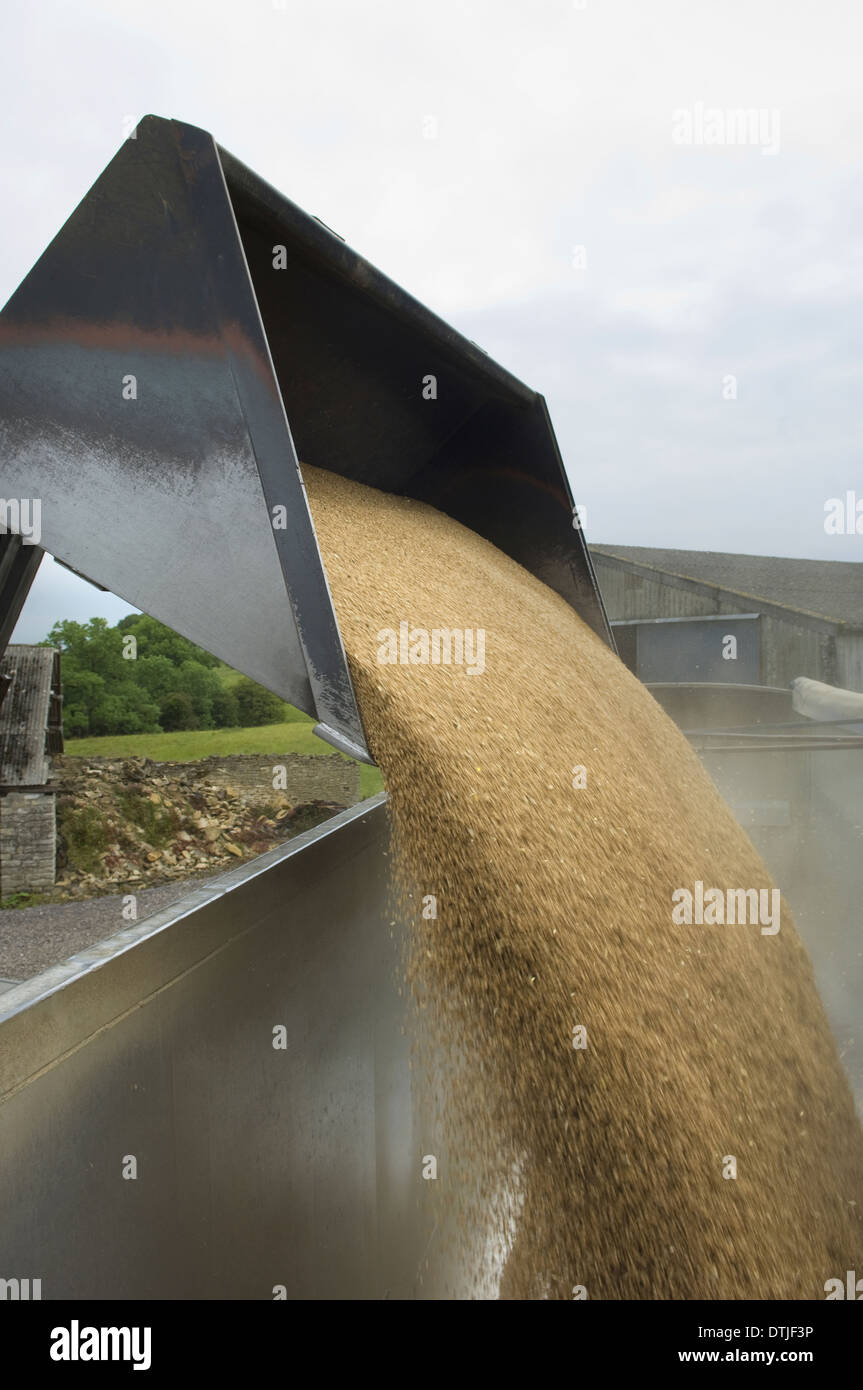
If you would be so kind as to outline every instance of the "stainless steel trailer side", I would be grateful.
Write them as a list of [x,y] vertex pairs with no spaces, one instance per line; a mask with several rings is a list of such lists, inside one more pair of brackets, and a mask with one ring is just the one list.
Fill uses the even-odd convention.
[[[3,1211],[0,1277],[41,1280],[42,1298],[271,1298],[281,1285],[289,1298],[403,1298],[441,1295],[424,1272],[433,1252],[438,1184],[422,1180],[423,1136],[408,1065],[409,1044],[394,970],[397,942],[387,916],[388,836],[383,796],[352,809],[153,917],[0,997],[0,1207]],[[279,1026],[286,1030],[286,1048],[274,1047]]]

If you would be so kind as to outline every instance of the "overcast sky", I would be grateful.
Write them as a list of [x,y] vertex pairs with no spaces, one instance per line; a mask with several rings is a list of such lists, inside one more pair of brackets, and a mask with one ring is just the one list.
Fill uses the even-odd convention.
[[[863,8],[854,0],[486,0],[421,4],[405,0],[284,0],[54,3],[4,8],[0,57],[4,118],[0,140],[0,299],[6,300],[141,115],[149,112],[197,123],[288,196],[341,233],[352,246],[546,396],[577,501],[586,507],[588,541],[863,560],[863,536],[825,534],[825,501],[863,487],[860,447],[863,98],[860,73]],[[55,617],[118,616],[128,609],[45,561],[15,638],[42,638]],[[740,110],[757,113],[744,132],[725,115]]]

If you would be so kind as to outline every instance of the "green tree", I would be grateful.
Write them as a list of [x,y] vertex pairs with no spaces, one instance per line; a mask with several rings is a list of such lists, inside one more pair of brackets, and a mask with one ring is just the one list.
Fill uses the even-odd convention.
[[109,734],[159,732],[159,719],[159,705],[131,679],[105,687],[92,707],[90,714],[90,734],[96,736]]
[[[61,649],[64,698],[64,725],[69,736],[156,732],[161,728],[213,728],[216,724],[235,727],[244,722],[234,694],[225,690],[216,668],[223,663],[148,615],[132,613],[110,628],[105,618],[93,618],[87,624],[65,619],[54,624],[45,644]],[[246,702],[252,721],[260,724],[281,717],[267,692],[249,682],[253,694],[248,694]],[[123,639],[135,637],[134,657]],[[161,712],[166,710],[170,725],[165,724]]]
[[233,688],[237,701],[240,727],[251,727],[281,722],[284,717],[284,702],[277,696],[244,675]]
[[162,729],[167,732],[182,730],[195,730],[198,726],[197,718],[192,701],[189,695],[183,692],[176,692],[166,696],[161,705],[160,718]]
[[65,619],[53,625],[46,644],[60,648],[62,656],[62,676],[64,699],[64,728],[72,735],[158,731],[158,705],[135,681],[134,663],[123,658],[123,633],[116,628],[110,628],[105,618],[94,618],[85,624]]
[[215,671],[210,670],[193,660],[184,660],[174,673],[173,692],[181,692],[187,694],[190,698],[198,720],[198,727],[204,729],[214,728],[212,701],[222,690],[221,681]]
[[92,712],[105,691],[106,684],[102,677],[76,666],[70,658],[64,662],[62,677],[63,685],[63,720],[64,730],[67,736],[76,737],[86,736],[90,732]]
[[239,709],[237,699],[232,690],[228,688],[223,688],[215,694],[212,703],[212,710],[214,723],[217,728],[235,728],[240,727]]
[[85,736],[90,732],[92,712],[105,691],[106,684],[102,677],[81,668],[70,658],[64,661],[62,674],[63,692],[63,721],[65,733],[74,736]]
[[138,656],[132,668],[137,684],[143,689],[158,703],[175,689],[176,669],[168,657],[161,655]]
[[45,644],[59,648],[63,656],[64,681],[66,669],[90,671],[107,681],[128,679],[128,662],[123,659],[123,634],[116,628],[110,628],[105,618],[97,617],[84,624],[71,620],[63,620],[54,625]]

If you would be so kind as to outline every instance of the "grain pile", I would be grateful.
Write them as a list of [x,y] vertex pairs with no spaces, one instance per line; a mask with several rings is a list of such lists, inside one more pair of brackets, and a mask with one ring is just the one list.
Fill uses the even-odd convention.
[[[824,1281],[863,1267],[863,1138],[806,957],[784,902],[779,933],[763,934],[758,925],[674,925],[671,894],[680,887],[769,888],[768,872],[678,731],[647,693],[564,601],[488,543],[431,509],[304,467],[309,498],[368,735],[388,787],[399,876],[413,928],[408,972],[450,1079],[433,1139],[447,1155],[442,1178],[461,1193],[464,1239],[482,1212],[496,1211],[505,1259],[501,1297],[569,1299],[578,1285],[592,1298],[824,1298]],[[380,633],[405,621],[414,629],[485,629],[485,670],[469,676],[465,665],[380,664]],[[519,1211],[513,1242],[506,1192],[515,1192]],[[421,915],[428,894],[437,899],[437,918]],[[586,786],[574,787],[573,768],[585,767]],[[586,1048],[573,1047],[578,1025],[586,1029]],[[724,1177],[734,1156],[738,1177]]]

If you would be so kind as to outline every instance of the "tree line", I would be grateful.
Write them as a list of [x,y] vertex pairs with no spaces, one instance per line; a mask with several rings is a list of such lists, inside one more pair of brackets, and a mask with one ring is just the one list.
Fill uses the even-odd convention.
[[146,614],[129,614],[112,627],[103,617],[84,623],[71,620],[57,621],[43,644],[59,648],[62,654],[63,722],[67,737],[257,726],[297,717],[291,706],[246,676],[237,679],[221,661]]

